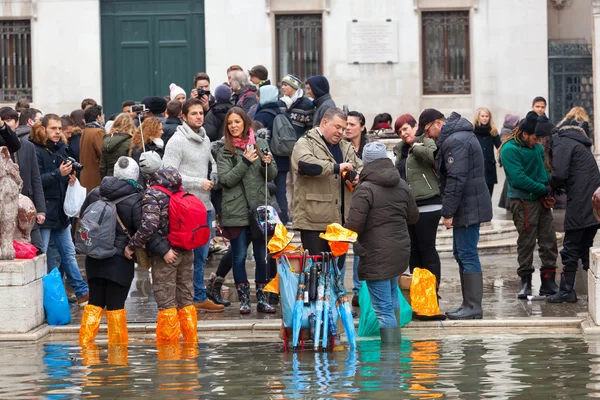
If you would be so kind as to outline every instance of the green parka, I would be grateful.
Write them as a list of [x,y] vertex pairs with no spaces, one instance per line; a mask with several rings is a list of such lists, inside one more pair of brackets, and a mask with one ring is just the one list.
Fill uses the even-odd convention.
[[[102,153],[99,166],[101,179],[107,176],[114,176],[114,166],[115,164],[121,156],[127,156],[129,152],[131,141],[131,136],[127,134],[117,132],[113,134],[108,134],[103,137],[102,148]],[[94,188],[89,188],[90,191]]]
[[[414,138],[414,143],[423,143],[423,145],[413,146],[409,152],[406,162],[406,180],[413,193],[414,198],[418,201],[428,199],[440,195],[437,175],[435,169],[435,154],[437,147],[434,140],[425,137],[425,135],[421,135]],[[394,147],[394,153],[396,157],[396,168],[402,157],[402,148],[407,144],[402,142]]]

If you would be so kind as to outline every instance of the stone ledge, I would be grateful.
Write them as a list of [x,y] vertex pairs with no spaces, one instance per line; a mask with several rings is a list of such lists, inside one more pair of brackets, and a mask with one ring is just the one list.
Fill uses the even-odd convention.
[[46,275],[46,259],[45,255],[41,255],[29,260],[24,260],[20,259],[14,260],[6,260],[0,261],[0,287],[11,286],[23,286],[36,280],[41,278]]

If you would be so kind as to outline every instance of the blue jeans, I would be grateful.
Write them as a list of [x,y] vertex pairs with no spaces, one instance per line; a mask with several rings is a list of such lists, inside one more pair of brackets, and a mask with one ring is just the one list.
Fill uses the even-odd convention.
[[[88,293],[88,287],[81,275],[75,256],[76,254],[69,227],[64,229],[41,229],[40,232],[42,238],[43,246],[42,251],[47,252],[50,240],[54,241],[60,257],[68,283],[70,284],[78,298],[82,297]],[[56,267],[49,264],[49,267]],[[51,262],[56,262],[51,260]]]
[[398,276],[391,279],[372,281],[366,281],[374,311],[380,324],[380,328],[392,328],[398,326],[398,322],[394,311],[399,309],[400,306],[398,298]]
[[[193,250],[194,256],[194,260],[193,264],[194,268],[193,278],[194,282],[194,302],[202,302],[207,300],[204,278],[204,269],[210,245],[210,238],[206,245]],[[207,225],[212,226],[212,211],[207,211]]]
[[289,221],[289,213],[287,200],[286,185],[286,180],[288,172],[278,172],[278,173],[274,180],[274,183],[276,187],[276,196],[277,202],[281,210],[280,217],[282,224],[286,225]]
[[246,271],[245,264],[248,246],[252,242],[253,246],[253,251],[256,264],[255,273],[255,283],[266,283],[269,281],[267,273],[267,263],[265,259],[265,245],[264,241],[252,241],[249,227],[245,227],[237,238],[231,240],[232,258],[232,267],[235,284],[247,283],[248,279]]
[[465,227],[453,227],[453,255],[459,265],[459,270],[464,273],[478,273],[482,271],[477,247],[479,239],[480,224],[476,224]]
[[359,258],[361,258],[357,255],[354,255],[353,264],[353,292],[356,297],[359,293],[360,287],[362,286],[362,282],[359,280],[358,273]]

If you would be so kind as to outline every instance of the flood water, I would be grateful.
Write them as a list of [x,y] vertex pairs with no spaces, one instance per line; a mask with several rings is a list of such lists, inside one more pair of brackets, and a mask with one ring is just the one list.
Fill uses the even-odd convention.
[[196,347],[179,346],[158,348],[151,340],[132,339],[128,348],[108,347],[105,342],[84,351],[74,342],[16,343],[0,343],[0,398],[38,398],[59,399],[82,398],[213,398],[217,397],[259,399],[321,398],[404,399],[576,399],[600,397],[600,339],[571,336],[470,335],[466,336],[449,336],[428,340],[405,338],[401,345],[382,348],[378,340],[360,341],[356,351],[344,350],[328,353],[284,352],[280,342],[229,342],[224,339],[203,341]]

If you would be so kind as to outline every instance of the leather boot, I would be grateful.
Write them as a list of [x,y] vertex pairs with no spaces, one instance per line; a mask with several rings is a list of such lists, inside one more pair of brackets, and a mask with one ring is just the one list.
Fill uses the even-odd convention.
[[79,333],[79,345],[84,346],[94,343],[95,338],[97,335],[99,328],[100,322],[104,312],[103,308],[89,304],[84,307],[84,310],[81,322]]
[[250,287],[248,282],[243,283],[235,285],[237,290],[240,303],[240,307],[239,310],[241,314],[248,314],[251,312],[250,299]]
[[213,303],[225,306],[226,308],[232,304],[230,302],[222,298],[221,290],[224,282],[224,278],[220,277],[216,277],[208,282],[207,289],[207,296]]
[[450,312],[451,313],[457,313],[461,311],[464,308],[466,300],[465,301],[464,283],[464,272],[460,272],[460,270],[459,269],[459,274],[461,285],[461,289],[463,300],[461,305],[455,310]]
[[548,269],[546,270],[540,270],[541,286],[539,292],[539,296],[550,296],[555,294],[559,292],[559,288],[556,284],[555,279],[556,269]]
[[532,276],[533,275],[529,274],[528,275],[524,275],[520,277],[521,279],[521,283],[520,290],[518,294],[518,299],[527,299],[527,295],[528,296],[532,295]]
[[481,305],[482,304],[483,288],[483,279],[481,271],[476,273],[464,273],[463,278],[463,282],[465,301],[462,310],[454,313],[447,313],[449,319],[457,320],[476,319],[482,319],[483,313]]
[[268,313],[275,313],[276,309],[269,304],[268,297],[267,293],[263,291],[263,290],[267,283],[261,283],[255,282],[256,289],[257,307],[257,312]]
[[177,310],[176,308],[171,308],[169,309],[159,310],[156,329],[156,335],[157,345],[167,343],[179,343],[179,339],[181,331],[180,328]]
[[120,310],[106,311],[106,316],[108,328],[108,345],[119,344],[128,344],[128,331],[126,317],[126,309],[118,309]]
[[183,339],[182,341],[185,343],[197,343],[197,324],[198,314],[195,305],[190,305],[185,307],[178,310],[178,317]]
[[559,292],[551,296],[547,297],[547,302],[552,303],[560,303],[565,302],[572,303],[577,302],[577,298],[575,290],[575,283],[576,271],[569,271],[561,273],[561,277]]

